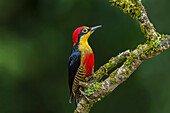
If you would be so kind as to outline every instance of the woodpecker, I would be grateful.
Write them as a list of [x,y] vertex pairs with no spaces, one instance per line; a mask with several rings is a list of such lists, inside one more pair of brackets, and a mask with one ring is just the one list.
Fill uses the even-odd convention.
[[78,85],[80,80],[81,81],[82,81],[87,77],[91,76],[92,73],[94,68],[94,55],[92,50],[88,43],[88,40],[90,36],[96,29],[101,27],[101,25],[98,26],[92,27],[90,27],[82,26],[76,29],[73,34],[73,46],[71,54],[69,58],[69,64],[68,68],[69,74],[69,79],[70,97],[69,102],[72,103],[73,97],[75,97],[76,105],[79,101],[79,97],[80,93],[79,88],[80,86]]

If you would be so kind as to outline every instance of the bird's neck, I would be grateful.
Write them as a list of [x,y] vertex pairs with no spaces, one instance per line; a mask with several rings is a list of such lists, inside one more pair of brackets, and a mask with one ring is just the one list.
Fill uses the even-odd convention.
[[81,55],[87,55],[92,53],[93,52],[91,48],[88,43],[87,39],[82,39],[79,43],[79,48],[78,46],[79,51],[83,54]]

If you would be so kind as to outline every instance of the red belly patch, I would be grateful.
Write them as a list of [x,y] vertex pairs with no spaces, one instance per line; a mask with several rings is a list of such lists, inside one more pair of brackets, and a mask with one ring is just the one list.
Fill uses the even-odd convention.
[[94,67],[94,54],[92,53],[87,55],[86,55],[84,59],[83,65],[85,66],[86,70],[86,76],[84,77],[87,77],[91,75]]

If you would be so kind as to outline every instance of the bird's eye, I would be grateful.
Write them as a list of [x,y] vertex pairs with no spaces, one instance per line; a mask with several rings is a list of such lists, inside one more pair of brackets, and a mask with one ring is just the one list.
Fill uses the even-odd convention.
[[87,27],[86,29],[85,27],[82,31],[83,33],[87,33],[88,31]]

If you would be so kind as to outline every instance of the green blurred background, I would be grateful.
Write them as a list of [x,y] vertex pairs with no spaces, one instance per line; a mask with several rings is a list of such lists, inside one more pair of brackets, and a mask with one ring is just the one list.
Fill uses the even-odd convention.
[[[146,41],[137,21],[132,19],[129,15],[123,13],[117,8],[111,7],[108,0],[0,0],[0,113],[72,113],[76,105],[67,103],[69,99],[68,76],[68,58],[70,54],[72,46],[72,32],[78,27],[84,25],[90,26],[103,25],[103,27],[95,31],[89,41],[95,54],[95,71],[112,57],[128,49],[133,50],[137,45],[145,42]],[[168,50],[153,58],[144,61],[128,80],[122,84],[112,93],[93,106],[91,113],[169,113],[170,109],[170,64],[169,66],[170,51]],[[160,33],[170,34],[170,0],[142,0],[151,21]]]

